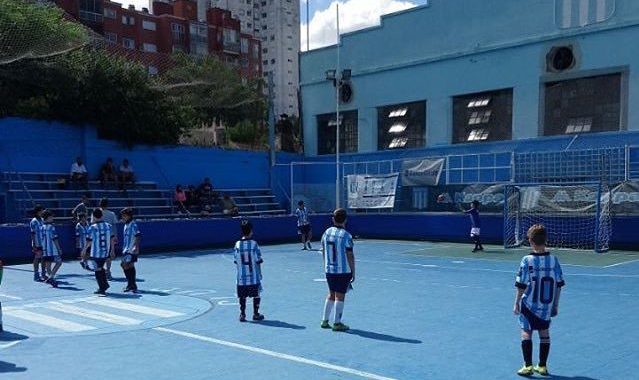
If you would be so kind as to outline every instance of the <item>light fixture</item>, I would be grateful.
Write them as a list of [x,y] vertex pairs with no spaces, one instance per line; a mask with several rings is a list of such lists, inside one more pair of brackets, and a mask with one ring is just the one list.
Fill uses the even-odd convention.
[[326,73],[326,80],[330,80],[334,81],[336,78],[336,70],[334,69],[328,69],[330,70],[326,70],[325,75]]
[[405,131],[407,127],[407,125],[402,123],[396,123],[392,125],[388,131],[390,133],[401,133]]

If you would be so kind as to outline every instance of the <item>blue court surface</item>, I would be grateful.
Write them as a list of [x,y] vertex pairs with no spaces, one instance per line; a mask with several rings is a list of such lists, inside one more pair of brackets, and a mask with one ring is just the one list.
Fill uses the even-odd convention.
[[[6,266],[0,292],[5,330],[0,336],[0,378],[5,379],[367,379],[514,379],[522,362],[517,321],[512,312],[515,274],[522,252],[508,253],[493,245],[485,254],[469,254],[470,245],[401,241],[356,240],[357,276],[353,291],[348,294],[343,320],[352,328],[345,334],[319,328],[326,288],[320,252],[301,251],[301,244],[262,246],[264,287],[261,311],[267,319],[258,323],[238,321],[239,308],[235,296],[235,271],[229,251],[197,251],[143,256],[138,264],[139,296],[119,292],[124,285],[120,267],[115,265],[110,297],[94,298],[95,281],[91,273],[82,270],[77,262],[68,262],[60,269],[60,289],[32,281],[31,265]],[[560,254],[567,283],[561,296],[560,315],[552,322],[549,367],[554,379],[634,379],[636,375],[639,303],[639,255],[635,253],[596,254],[564,252]],[[535,335],[535,362],[539,342]]]

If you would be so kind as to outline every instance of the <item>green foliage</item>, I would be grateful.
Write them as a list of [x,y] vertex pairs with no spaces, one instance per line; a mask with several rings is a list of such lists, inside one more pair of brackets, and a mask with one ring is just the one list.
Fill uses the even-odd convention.
[[233,142],[255,146],[259,145],[262,141],[262,138],[265,136],[263,128],[260,127],[259,124],[252,122],[249,120],[246,120],[239,122],[233,127],[228,129],[228,136]]

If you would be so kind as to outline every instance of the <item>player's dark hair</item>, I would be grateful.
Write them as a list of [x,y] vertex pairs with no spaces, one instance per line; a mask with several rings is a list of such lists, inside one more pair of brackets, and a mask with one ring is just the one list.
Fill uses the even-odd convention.
[[530,227],[527,233],[527,236],[530,242],[536,245],[545,245],[547,241],[547,232],[545,227],[541,224],[535,224]]
[[298,206],[300,206],[304,205],[304,203],[301,199],[298,203]]
[[474,200],[470,203],[476,207],[474,208],[478,208],[480,204],[481,203],[477,200]]
[[100,201],[99,206],[103,208],[107,208],[108,206],[108,199],[106,198],[102,198]]
[[342,208],[337,208],[333,213],[333,218],[336,224],[342,224],[346,221],[347,215],[347,214],[346,210]]
[[35,205],[33,210],[34,214],[36,214],[41,211],[45,210],[43,206],[39,204],[37,204]]
[[98,208],[94,209],[94,210],[92,214],[95,219],[101,219],[103,215],[103,213],[101,209]]
[[120,212],[121,215],[127,215],[131,217],[133,217],[134,212],[133,208],[129,207],[125,207],[127,208],[123,208]]
[[249,220],[242,220],[241,223],[241,231],[243,236],[247,236],[251,233],[253,229],[252,224]]

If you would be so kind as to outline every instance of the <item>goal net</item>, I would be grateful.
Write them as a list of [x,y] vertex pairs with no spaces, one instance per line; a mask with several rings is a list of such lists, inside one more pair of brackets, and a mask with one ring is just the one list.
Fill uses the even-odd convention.
[[504,221],[504,248],[513,248],[528,245],[526,234],[531,225],[541,223],[546,227],[548,234],[548,246],[555,248],[564,248],[588,250],[603,252],[608,250],[611,231],[610,204],[610,191],[607,185],[599,183],[588,184],[557,185],[545,184],[518,184],[505,186]]

